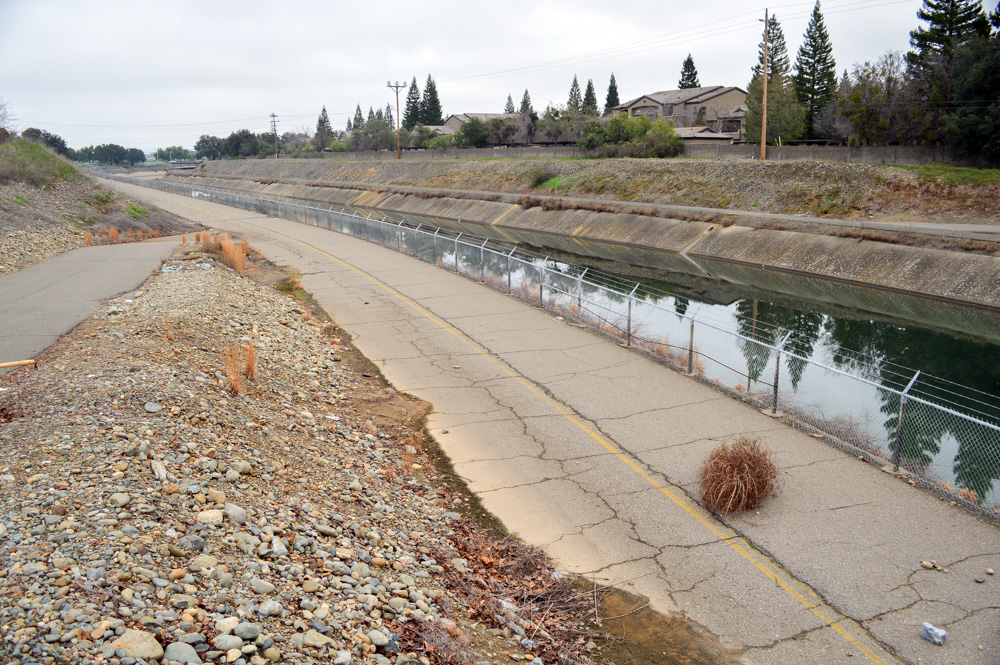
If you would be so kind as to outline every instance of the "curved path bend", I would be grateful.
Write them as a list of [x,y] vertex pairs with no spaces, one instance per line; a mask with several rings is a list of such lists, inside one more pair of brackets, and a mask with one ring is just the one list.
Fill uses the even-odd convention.
[[[680,374],[490,288],[405,255],[334,232],[189,198],[109,181],[108,186],[185,217],[245,238],[274,262],[298,267],[304,285],[396,387],[434,403],[427,426],[488,509],[525,540],[543,547],[562,569],[611,583],[648,596],[655,610],[681,613],[707,629],[746,664],[915,663],[1000,663],[1000,617],[996,576],[976,584],[986,568],[1000,569],[1000,529],[941,501]],[[697,468],[711,448],[742,434],[760,437],[777,455],[784,491],[755,512],[721,521],[694,502]],[[919,638],[924,620],[946,628],[950,637],[942,648]],[[925,559],[936,559],[949,573],[921,569]]]

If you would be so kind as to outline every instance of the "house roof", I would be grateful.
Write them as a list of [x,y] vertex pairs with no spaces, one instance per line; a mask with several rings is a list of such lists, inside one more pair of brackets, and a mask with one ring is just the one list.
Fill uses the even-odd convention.
[[746,95],[746,91],[738,87],[726,86],[708,86],[695,88],[668,90],[651,93],[632,99],[613,108],[617,110],[624,110],[645,99],[660,105],[693,104],[701,103],[730,92],[736,91]]
[[515,119],[521,117],[522,114],[516,113],[512,114],[502,113],[461,113],[459,114],[451,114],[445,121],[446,123],[453,118],[463,124],[473,118],[483,121],[487,121],[495,118],[510,119]]
[[453,126],[439,125],[435,125],[431,126],[425,125],[424,127],[434,133],[445,135],[452,135],[456,133],[457,129]]
[[731,140],[730,134],[723,134],[715,131],[705,126],[697,126],[693,127],[674,127],[674,134],[683,139],[706,139]]
[[736,119],[745,117],[748,110],[747,106],[743,104],[739,104],[717,114],[718,119]]

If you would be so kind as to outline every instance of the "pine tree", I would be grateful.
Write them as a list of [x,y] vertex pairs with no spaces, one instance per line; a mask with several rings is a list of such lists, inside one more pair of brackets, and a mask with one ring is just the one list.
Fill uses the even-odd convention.
[[910,32],[910,43],[914,50],[907,53],[906,58],[913,89],[917,97],[924,100],[925,107],[918,115],[916,134],[921,141],[929,143],[938,142],[942,136],[941,132],[944,112],[952,103],[954,98],[954,82],[958,75],[955,64],[956,51],[977,37],[990,35],[990,20],[985,16],[980,0],[925,0],[917,14],[918,18],[928,23],[927,28],[920,27]]
[[[786,77],[790,67],[790,63],[784,36],[776,15],[770,15],[766,28],[768,44],[768,53],[767,53],[769,81],[775,80]],[[764,52],[764,44],[763,39],[759,46],[759,53],[758,62],[752,69],[753,76],[758,76],[763,66]]]
[[383,109],[379,108],[375,113],[375,120],[376,120],[382,123],[385,123],[385,119]]
[[316,130],[313,140],[314,147],[318,150],[328,147],[333,138],[333,130],[330,122],[329,117],[324,105],[317,121]]
[[618,88],[614,74],[612,72],[610,79],[606,97],[604,112],[606,114],[610,113],[614,107],[618,106],[620,103]]
[[534,113],[534,112],[528,90],[525,89],[520,105],[519,112],[523,114],[530,114]]
[[681,77],[678,83],[680,89],[700,88],[700,83],[698,78],[698,74],[693,61],[692,55],[689,53],[687,57],[682,64]]
[[354,117],[353,127],[355,130],[359,130],[363,128],[365,123],[364,117],[361,110],[360,104],[357,104],[356,111]]
[[584,95],[582,103],[581,110],[584,115],[593,116],[595,117],[599,115],[599,109],[595,90],[592,79],[589,79]]
[[582,98],[579,83],[576,75],[574,75],[573,81],[569,93],[567,104],[567,111],[574,113],[580,113],[582,105]]
[[921,69],[935,64],[936,58],[945,61],[950,65],[956,49],[977,36],[988,36],[990,32],[990,23],[983,10],[980,0],[925,0],[917,15],[919,19],[928,23],[927,28],[920,27],[910,32],[910,43],[914,50],[907,54],[907,62]]
[[420,91],[415,76],[414,76],[407,94],[402,121],[402,127],[408,130],[412,130],[414,126],[420,122]]
[[367,119],[367,122],[370,123],[376,120],[376,115],[374,112],[373,107],[370,106]]
[[801,46],[796,58],[792,80],[798,101],[805,107],[806,137],[815,138],[815,122],[833,98],[837,87],[836,64],[832,55],[832,48],[820,8],[820,2],[817,0]]
[[384,119],[391,129],[396,129],[392,106],[389,104],[387,104],[384,114]]
[[[780,139],[785,142],[800,139],[805,130],[805,110],[798,102],[788,74],[789,60],[782,30],[775,16],[770,16],[765,29],[768,41],[767,69],[768,73],[767,132],[768,142]],[[764,44],[763,39],[759,46],[759,60],[752,70],[753,76],[749,85],[746,103],[748,108],[745,120],[746,140],[759,143],[763,108],[762,104]]]
[[443,125],[442,109],[435,83],[431,75],[429,75],[425,84],[423,96],[420,105],[420,122],[426,126],[438,126]]
[[349,117],[346,124],[346,131],[351,131],[353,127],[352,121],[353,120]]

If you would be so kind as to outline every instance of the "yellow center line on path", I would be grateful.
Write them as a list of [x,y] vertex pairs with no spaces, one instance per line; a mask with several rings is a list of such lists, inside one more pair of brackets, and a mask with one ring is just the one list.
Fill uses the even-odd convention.
[[840,624],[846,624],[858,633],[868,633],[858,623],[831,607],[809,587],[786,572],[774,561],[754,548],[748,541],[720,523],[677,493],[654,478],[627,454],[620,450],[580,417],[573,409],[539,388],[495,356],[486,348],[449,323],[440,318],[409,297],[364,271],[304,241],[263,226],[184,204],[187,207],[232,221],[251,225],[291,241],[326,257],[362,277],[398,299],[441,328],[449,332],[531,392],[552,406],[556,411],[621,461],[651,485],[750,563],[825,624],[877,665],[890,665],[887,661],[860,640],[852,631]]

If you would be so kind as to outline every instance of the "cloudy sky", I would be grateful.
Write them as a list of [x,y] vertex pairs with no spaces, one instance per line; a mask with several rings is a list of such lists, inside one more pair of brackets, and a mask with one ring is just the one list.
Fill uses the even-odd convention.
[[[602,103],[613,71],[623,100],[676,86],[683,58],[692,53],[702,85],[747,85],[760,40],[765,4],[736,0],[663,1],[549,0],[358,2],[146,0],[0,0],[0,99],[6,101],[19,129],[33,126],[61,135],[73,148],[111,142],[147,150],[174,145],[192,146],[201,134],[224,136],[239,128],[266,132],[270,112],[278,115],[280,132],[314,126],[324,104],[335,127],[342,127],[356,107],[395,105],[395,96],[385,83],[434,76],[445,113],[500,112],[509,93],[517,105],[526,87],[536,109],[565,102],[574,73],[583,87],[592,78]],[[823,0],[822,6],[839,71],[892,50],[905,50],[922,0]],[[815,1],[779,0],[768,7],[780,20],[793,61]]]

